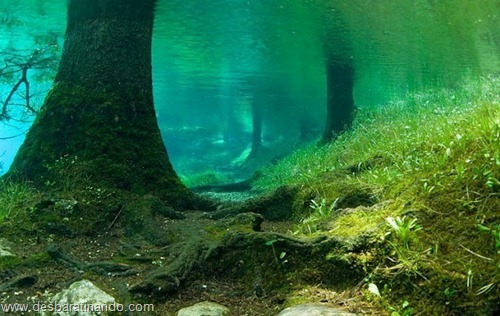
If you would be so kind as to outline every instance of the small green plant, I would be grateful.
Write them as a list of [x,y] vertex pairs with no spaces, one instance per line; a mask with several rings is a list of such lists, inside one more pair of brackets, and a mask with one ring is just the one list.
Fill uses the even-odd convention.
[[328,218],[332,213],[335,207],[338,200],[337,198],[331,205],[328,205],[326,199],[322,198],[320,203],[317,202],[313,199],[310,206],[313,210],[313,213],[316,218],[323,219]]
[[473,272],[471,268],[469,268],[467,272],[467,277],[466,282],[467,290],[470,291],[471,287],[472,289],[473,279]]
[[395,232],[397,237],[406,249],[409,249],[409,242],[413,234],[417,231],[421,230],[423,226],[417,225],[417,218],[411,219],[405,217],[405,216],[401,217],[387,217],[386,220],[390,226]]
[[497,283],[496,282],[492,282],[480,288],[476,293],[476,295],[480,295],[485,294],[489,292],[494,289],[497,285]]
[[477,224],[477,228],[481,231],[490,233],[494,239],[495,241],[495,246],[498,253],[500,254],[500,224],[493,224],[492,227],[488,227],[480,224]]
[[410,306],[409,302],[405,300],[406,301],[403,301],[399,307],[389,306],[388,308],[391,312],[390,316],[411,316],[413,312],[413,310]]
[[[494,239],[495,243],[495,246],[498,254],[500,254],[500,224],[495,223],[490,227],[485,226],[480,224],[477,224],[477,228],[481,231],[486,232],[491,234]],[[491,291],[500,284],[498,281],[498,278],[494,278],[491,283],[481,287],[476,293],[476,295],[480,295],[485,294]],[[500,264],[499,266],[496,268],[500,268]]]
[[[377,297],[379,297],[383,305],[391,312],[390,316],[411,316],[413,312],[413,310],[410,306],[409,302],[406,300],[403,301],[399,307],[390,306],[386,299],[382,296],[376,284],[372,283],[368,283],[368,290],[369,292]],[[388,291],[387,290],[387,285],[385,285],[384,288],[384,292]]]
[[273,239],[268,241],[264,244],[267,246],[270,246],[272,249],[272,251],[275,263],[279,269],[280,267],[281,269],[282,265],[283,265],[289,261],[286,259],[285,258],[287,254],[286,252],[281,252],[279,256],[277,254],[274,245],[278,240],[277,239]]
[[446,298],[446,304],[448,304],[450,303],[449,300],[456,296],[456,292],[457,292],[455,289],[447,287],[444,291],[444,295]]
[[339,199],[337,198],[332,204],[328,204],[325,198],[322,198],[319,203],[313,199],[311,201],[310,207],[312,210],[309,216],[301,220],[297,228],[294,232],[296,234],[300,233],[309,234],[313,234],[319,230],[318,226],[321,222],[329,219],[333,213]]

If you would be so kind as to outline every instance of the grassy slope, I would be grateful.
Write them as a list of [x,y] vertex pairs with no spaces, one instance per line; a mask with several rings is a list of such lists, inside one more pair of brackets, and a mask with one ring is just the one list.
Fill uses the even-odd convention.
[[[397,306],[401,315],[410,315],[411,307],[423,315],[448,314],[464,315],[468,314],[487,315],[495,308],[496,298],[500,297],[500,162],[500,78],[491,77],[477,82],[470,82],[454,90],[432,91],[411,96],[406,100],[393,103],[379,109],[360,111],[353,129],[340,137],[331,145],[321,148],[314,146],[301,150],[265,170],[257,185],[261,189],[271,190],[282,184],[301,186],[304,196],[314,197],[310,210],[297,215],[298,220],[296,233],[303,234],[319,233],[352,237],[369,233],[375,246],[362,260],[367,267],[367,284],[373,282],[383,294],[377,304]],[[391,228],[385,218],[405,216],[400,226],[409,225],[415,218],[414,227],[409,229],[408,248],[403,240],[404,227]],[[407,307],[401,306],[404,299],[411,304]],[[354,208],[358,204],[367,206]],[[367,294],[373,298],[377,295]]]

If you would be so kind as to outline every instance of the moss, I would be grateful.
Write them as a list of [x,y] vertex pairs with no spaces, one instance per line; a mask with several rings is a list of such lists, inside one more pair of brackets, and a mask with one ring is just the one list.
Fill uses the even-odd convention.
[[[366,248],[360,253],[352,255],[334,252],[330,255],[339,264],[347,258],[346,266],[357,266],[365,271],[367,279],[385,289],[382,294],[386,303],[400,310],[403,301],[407,300],[415,312],[428,315],[492,315],[499,306],[495,300],[500,294],[498,271],[499,256],[492,236],[478,230],[478,223],[489,227],[500,222],[498,193],[500,172],[500,113],[498,104],[499,78],[492,77],[479,82],[469,83],[456,89],[409,96],[408,100],[395,103],[374,111],[360,112],[352,129],[339,137],[331,145],[321,148],[311,147],[300,151],[262,172],[263,176],[254,186],[264,189],[286,184],[300,188],[295,201],[298,226],[315,211],[309,207],[309,200],[325,200],[327,205],[337,203],[331,216],[319,226],[319,233],[366,241]],[[384,219],[404,215],[416,219],[423,229],[415,233],[409,250],[400,244]],[[334,278],[325,274],[324,281]],[[369,252],[371,256],[361,256],[363,252]]]
[[160,229],[153,216],[162,206],[161,201],[153,196],[146,195],[136,199],[123,207],[123,217],[127,236],[140,236],[152,243],[158,245],[164,245],[173,241],[174,237],[173,234]]
[[3,256],[1,257],[0,258],[0,266],[1,270],[7,270],[15,268],[19,266],[23,263],[23,260],[17,257],[13,256]]

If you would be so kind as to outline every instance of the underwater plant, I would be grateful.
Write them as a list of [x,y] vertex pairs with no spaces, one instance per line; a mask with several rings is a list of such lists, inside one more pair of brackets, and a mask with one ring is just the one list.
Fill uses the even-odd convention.
[[412,219],[406,218],[405,216],[401,217],[397,216],[398,217],[387,217],[386,220],[387,222],[394,231],[397,237],[402,244],[404,248],[409,249],[409,242],[411,238],[413,233],[422,229],[422,226],[418,225],[416,218]]
[[493,238],[494,238],[496,250],[500,255],[500,224],[494,224],[490,227],[485,226],[480,224],[477,224],[477,228],[481,231],[485,232],[490,233]]
[[311,212],[308,217],[303,218],[297,226],[297,228],[294,233],[296,234],[300,233],[309,234],[313,234],[319,230],[319,224],[326,220],[330,218],[334,211],[339,200],[338,198],[330,204],[328,204],[326,199],[322,198],[319,203],[313,198],[310,203]]
[[272,250],[274,261],[277,267],[280,268],[286,263],[289,261],[286,259],[285,258],[287,254],[285,251],[281,252],[279,256],[278,256],[276,251],[274,245],[278,240],[277,239],[273,239],[266,242],[265,243],[266,246],[270,246]]

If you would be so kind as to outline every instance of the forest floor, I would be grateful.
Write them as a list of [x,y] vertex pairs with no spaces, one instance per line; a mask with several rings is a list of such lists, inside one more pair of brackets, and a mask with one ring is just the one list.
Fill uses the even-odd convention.
[[[83,279],[89,280],[114,297],[123,298],[128,297],[127,290],[131,285],[143,281],[146,275],[169,261],[168,252],[163,248],[144,242],[129,244],[119,226],[107,232],[94,236],[79,236],[72,238],[41,234],[34,237],[13,237],[13,233],[8,233],[12,248],[17,257],[9,261],[5,258],[0,259],[3,268],[0,274],[0,301],[4,304],[33,304],[47,302],[54,294],[69,287],[73,282]],[[182,308],[204,301],[211,301],[230,308],[232,315],[275,315],[284,308],[284,304],[290,294],[282,291],[274,291],[270,293],[256,293],[256,288],[249,288],[246,281],[220,276],[201,275],[197,274],[196,278],[188,278],[178,292],[167,295],[161,299],[147,295],[133,298],[130,302],[137,304],[154,304],[154,312],[140,314],[143,315],[174,315]],[[312,302],[318,302],[339,307],[362,314],[377,315],[373,306],[356,297],[361,293],[354,291],[336,292],[319,283],[302,289],[298,295]],[[185,219],[169,219],[157,217],[162,229],[174,233],[179,241],[202,237],[207,234],[206,228],[212,227],[216,221],[204,218],[205,212],[187,212]],[[126,275],[117,275],[111,272],[103,274],[78,268],[64,261],[57,262],[46,254],[50,245],[56,245],[65,256],[84,264],[108,262],[116,262],[134,270],[134,274]],[[288,233],[292,227],[292,221],[275,221],[262,223],[262,232]],[[12,315],[28,315],[33,313],[18,312]],[[12,284],[13,279],[18,283]]]

